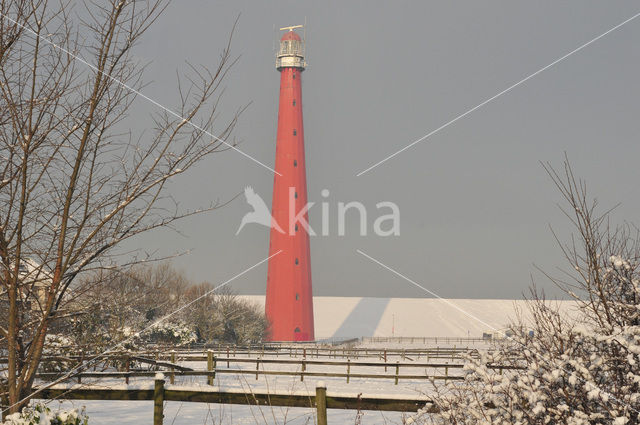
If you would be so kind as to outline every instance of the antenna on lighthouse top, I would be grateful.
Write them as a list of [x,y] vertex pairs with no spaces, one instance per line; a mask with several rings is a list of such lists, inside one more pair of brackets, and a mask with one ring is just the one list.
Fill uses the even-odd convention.
[[295,29],[304,28],[304,25],[295,25],[280,28],[281,31],[289,31],[280,38],[280,47],[276,55],[276,67],[279,71],[284,68],[297,68],[302,71],[306,67],[306,63],[304,59],[305,54],[304,41],[297,32],[293,31]]
[[280,28],[280,30],[286,30],[293,31],[293,29],[302,28],[303,28],[303,25],[294,25],[296,26],[292,26],[284,27]]

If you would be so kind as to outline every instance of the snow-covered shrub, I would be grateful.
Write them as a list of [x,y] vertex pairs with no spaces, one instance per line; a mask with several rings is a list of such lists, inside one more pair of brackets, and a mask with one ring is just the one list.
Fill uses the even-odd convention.
[[53,356],[57,358],[51,359],[43,360],[41,364],[41,370],[44,372],[61,372],[67,370],[72,363],[64,358],[65,355],[69,355],[78,354],[73,341],[63,335],[55,334],[47,334],[45,337],[45,342],[43,348],[44,355],[48,357]]
[[197,342],[197,337],[195,332],[187,325],[181,322],[176,323],[174,322],[162,322],[157,325],[152,327],[148,332],[148,336],[145,337],[151,342],[155,343],[180,346],[182,345],[186,345]]
[[75,409],[52,412],[50,408],[41,403],[23,408],[22,412],[12,414],[7,416],[5,421],[0,425],[88,425],[88,417],[83,410],[79,412]]
[[44,350],[45,354],[57,354],[62,353],[67,350],[74,345],[72,341],[67,337],[63,335],[55,334],[46,334],[45,339]]
[[[595,202],[588,201],[584,182],[575,179],[567,162],[563,174],[558,174],[551,168],[546,169],[570,206],[565,212],[575,226],[577,233],[568,244],[560,246],[571,268],[560,278],[548,277],[576,301],[578,311],[571,320],[561,315],[556,307],[533,288],[529,306],[533,323],[518,323],[511,338],[494,352],[483,354],[479,359],[467,358],[464,381],[437,388],[433,400],[438,413],[421,416],[428,422],[440,424],[603,424],[628,425],[640,423],[640,231],[630,225],[611,228],[607,213],[597,215]],[[534,330],[533,337],[517,331],[527,325]],[[507,367],[496,370],[495,365]]]
[[[494,353],[485,353],[476,359],[469,357],[465,366],[465,380],[461,383],[453,383],[439,390],[435,400],[440,412],[432,418],[435,423],[444,424],[605,424],[637,424],[640,407],[640,396],[638,358],[639,347],[637,329],[631,333],[606,336],[597,331],[579,327],[573,327],[555,335],[532,339],[521,335],[514,336],[512,341]],[[618,349],[622,344],[626,345],[625,355]],[[494,364],[513,369],[494,369]]]

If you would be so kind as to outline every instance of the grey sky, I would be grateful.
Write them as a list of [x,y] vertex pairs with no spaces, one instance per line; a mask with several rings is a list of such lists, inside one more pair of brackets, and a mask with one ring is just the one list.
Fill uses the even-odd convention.
[[[362,2],[226,2],[189,0],[174,2],[137,49],[142,59],[152,60],[144,79],[153,83],[144,92],[169,107],[175,106],[175,71],[187,61],[214,67],[236,15],[241,14],[231,49],[241,58],[227,81],[223,105],[229,112],[252,101],[234,132],[244,151],[272,167],[274,159],[279,76],[274,67],[274,27],[307,23],[308,68],[302,76],[309,200],[321,202],[320,190],[330,189],[331,232],[336,235],[337,201],[362,201],[368,208],[371,224],[377,215],[376,202],[395,201],[401,209],[401,237],[358,236],[356,220],[345,237],[316,237],[311,240],[313,284],[316,295],[391,296],[428,296],[355,252],[360,249],[442,296],[461,298],[519,298],[529,285],[532,273],[539,285],[556,294],[532,264],[551,271],[563,262],[548,226],[552,224],[562,237],[567,235],[569,225],[556,206],[560,199],[538,161],[550,161],[558,166],[566,150],[578,174],[586,178],[592,192],[605,207],[622,202],[614,217],[638,223],[640,209],[638,115],[640,88],[639,18],[360,178],[355,174],[640,11],[634,2],[569,1]],[[195,280],[223,281],[268,256],[268,229],[252,224],[235,236],[241,218],[250,209],[242,196],[223,209],[181,223],[181,235],[164,230],[140,238],[135,245],[163,254],[192,249],[191,253],[173,261]],[[170,186],[171,194],[187,208],[205,205],[214,199],[227,200],[251,185],[270,205],[273,174],[232,151],[211,156],[196,169]],[[234,282],[234,288],[241,293],[264,293],[266,263]],[[139,100],[135,113],[142,121],[153,107]],[[320,223],[319,205],[311,209],[311,225]]]

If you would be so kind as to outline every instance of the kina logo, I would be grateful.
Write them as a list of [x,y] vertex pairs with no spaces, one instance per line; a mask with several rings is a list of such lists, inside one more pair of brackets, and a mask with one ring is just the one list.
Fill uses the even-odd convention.
[[253,209],[253,211],[246,213],[243,217],[240,225],[236,233],[237,236],[246,224],[253,223],[262,225],[266,227],[273,228],[279,232],[285,233],[272,216],[264,200],[255,192],[251,186],[247,186],[244,191],[244,194],[247,202]]

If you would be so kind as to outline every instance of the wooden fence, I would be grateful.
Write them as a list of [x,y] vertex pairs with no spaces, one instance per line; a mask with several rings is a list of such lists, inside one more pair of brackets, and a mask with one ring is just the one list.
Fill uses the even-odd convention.
[[218,354],[230,356],[244,355],[248,356],[255,355],[263,355],[298,357],[313,357],[350,358],[367,357],[400,356],[432,357],[471,354],[478,353],[476,348],[454,344],[452,347],[438,346],[426,348],[366,348],[344,347],[304,346],[293,345],[272,347],[268,345],[251,347],[243,346],[214,346],[201,350],[190,349],[186,350],[175,349],[175,347],[162,350],[145,350],[145,352],[159,352],[166,353],[174,351],[179,355],[201,352],[212,351]]
[[[204,349],[197,349],[173,347],[159,347],[136,350],[137,354],[163,359],[168,359],[173,352],[179,358],[190,356],[206,356],[206,351],[213,351],[216,355],[229,357],[244,356],[248,357],[252,356],[301,357],[317,357],[355,359],[363,357],[371,358],[400,357],[404,359],[408,357],[425,358],[459,358],[464,355],[477,355],[477,349],[472,347],[455,345],[451,347],[409,348],[359,348],[331,347],[307,345],[282,345],[272,346],[267,344],[261,345],[243,346],[224,345],[220,344]],[[83,353],[83,355],[64,356],[70,359],[88,358],[99,354],[90,349],[84,350],[75,349],[72,351]],[[0,364],[8,362],[6,358],[0,358]],[[131,352],[123,351],[114,354],[132,354]],[[53,354],[46,357],[56,357]]]
[[[171,357],[171,362],[163,362],[136,356],[117,356],[111,361],[119,361],[121,365],[125,365],[124,370],[118,371],[97,371],[76,373],[68,379],[76,379],[81,383],[83,378],[122,378],[128,383],[130,378],[141,377],[152,377],[160,367],[167,368],[172,385],[175,381],[175,376],[207,376],[207,381],[211,386],[217,374],[255,375],[256,380],[262,375],[290,376],[299,377],[302,382],[305,377],[326,378],[344,378],[348,384],[351,379],[392,379],[397,386],[400,380],[459,380],[464,379],[459,375],[450,375],[450,369],[460,369],[464,368],[464,363],[404,362],[397,362],[345,361],[333,361],[306,359],[242,358],[224,357],[217,357],[210,350],[205,358],[207,362],[207,370],[194,370],[183,365],[176,364],[175,353]],[[38,373],[35,377],[45,380],[54,380],[63,377],[64,373],[49,372],[51,373]],[[264,365],[278,364],[295,366],[296,370],[265,370]],[[351,369],[364,367],[384,369],[384,373],[354,373]],[[148,364],[155,370],[131,370],[131,361],[143,362]],[[231,363],[245,363],[255,364],[255,370],[229,367]],[[311,366],[331,366],[336,369],[330,371],[311,371],[307,369]],[[401,374],[400,371],[408,368],[415,368],[425,369],[425,373]],[[514,366],[496,365],[488,366],[496,370],[511,369]],[[341,367],[345,368],[345,373],[334,370]],[[427,373],[427,369],[431,369],[434,373]],[[226,363],[227,368],[218,366]],[[386,373],[390,368],[393,373]]]
[[259,390],[248,392],[241,390],[221,390],[217,388],[204,388],[196,390],[177,386],[165,387],[164,376],[156,376],[153,389],[149,388],[106,389],[102,386],[96,387],[81,386],[44,388],[39,391],[38,398],[49,399],[112,400],[154,400],[154,425],[163,425],[163,406],[165,401],[193,402],[266,406],[299,407],[316,408],[317,425],[327,425],[327,409],[344,409],[413,412],[428,406],[433,410],[432,401],[426,397],[383,397],[379,396],[334,394],[328,392],[323,384],[317,386],[315,394],[301,393],[281,393]]
[[434,344],[470,344],[487,343],[497,339],[495,338],[473,337],[405,337],[407,336],[399,337],[395,337],[363,337],[360,339],[361,343],[394,343],[425,344],[429,343]]
[[[305,377],[324,378],[344,378],[348,384],[351,379],[386,379],[393,380],[396,386],[400,380],[462,380],[462,376],[449,375],[449,369],[462,368],[461,364],[445,364],[438,366],[444,368],[444,374],[400,374],[400,364],[391,365],[394,374],[355,373],[350,370],[351,365],[347,365],[346,372],[321,372],[301,370],[263,370],[258,368],[260,363],[258,360],[256,370],[244,369],[233,369],[187,370],[166,371],[171,381],[175,383],[175,376],[209,377],[214,380],[217,374],[254,375],[256,380],[261,376],[286,376],[299,377],[302,382]],[[103,372],[78,372],[68,379],[75,379],[79,382],[87,378],[117,378],[124,379],[128,383],[129,379],[139,377],[150,377],[155,375],[156,371],[125,371],[115,372],[111,371]],[[64,373],[49,372],[37,373],[36,378],[47,380],[53,380],[63,377]],[[435,367],[439,365],[429,365]]]
[[258,355],[262,357],[266,356],[316,358],[324,357],[333,358],[356,359],[362,357],[384,359],[390,357],[401,357],[403,360],[408,357],[425,358],[460,358],[464,355],[478,356],[478,349],[463,347],[436,347],[424,349],[360,348],[341,348],[311,347],[281,347],[276,350],[267,348],[249,349],[242,347],[230,347],[200,351],[190,350],[180,350],[146,351],[146,353],[160,353],[160,358],[167,358],[173,351],[179,359],[189,356],[196,356],[200,353],[211,351],[218,355],[225,355],[229,357]]

